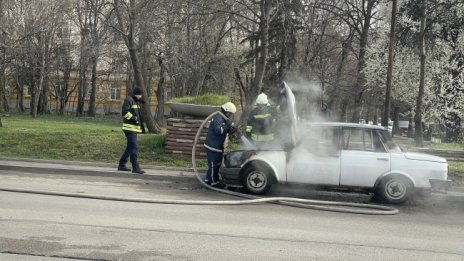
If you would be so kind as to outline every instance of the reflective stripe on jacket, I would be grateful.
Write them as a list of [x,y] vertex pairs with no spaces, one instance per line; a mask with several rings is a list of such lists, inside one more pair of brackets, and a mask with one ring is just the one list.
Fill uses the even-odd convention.
[[258,106],[251,111],[248,118],[247,123],[245,130],[246,135],[254,141],[260,142],[265,141],[270,141],[274,140],[274,131],[275,119],[277,112],[273,107],[267,106]]
[[145,131],[143,127],[143,121],[140,110],[141,108],[140,104],[138,103],[137,99],[131,96],[127,96],[122,106],[122,113],[121,111],[123,118],[122,130],[125,131],[133,132],[138,133],[144,133]]

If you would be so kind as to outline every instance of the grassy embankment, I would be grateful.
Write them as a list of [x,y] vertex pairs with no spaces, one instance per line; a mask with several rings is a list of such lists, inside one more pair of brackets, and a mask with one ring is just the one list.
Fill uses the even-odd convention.
[[[121,118],[117,116],[97,116],[96,118],[67,116],[47,115],[33,119],[28,115],[12,114],[8,117],[2,117],[3,127],[0,128],[0,156],[7,157],[82,161],[104,162],[116,164],[125,147],[126,140],[121,129]],[[190,158],[164,154],[164,145],[166,141],[166,133],[162,134],[146,134],[138,136],[139,154],[140,164],[147,164],[186,167],[191,167]],[[205,164],[200,161],[199,165]]]
[[225,95],[216,94],[212,93],[209,93],[198,96],[182,96],[184,97],[175,98],[169,101],[169,102],[176,103],[185,103],[201,105],[217,105],[215,106],[221,105],[229,101],[230,101],[229,97]]

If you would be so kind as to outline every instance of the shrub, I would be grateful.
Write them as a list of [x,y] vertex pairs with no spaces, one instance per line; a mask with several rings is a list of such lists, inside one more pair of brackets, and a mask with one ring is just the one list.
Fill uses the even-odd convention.
[[198,96],[186,96],[175,98],[169,101],[169,102],[174,103],[185,103],[201,105],[214,105],[218,106],[230,101],[229,97],[225,95],[216,94],[212,93],[208,93]]

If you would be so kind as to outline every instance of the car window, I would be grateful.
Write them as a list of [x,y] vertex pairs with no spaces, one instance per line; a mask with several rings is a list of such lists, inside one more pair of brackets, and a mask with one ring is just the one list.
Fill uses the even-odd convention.
[[380,136],[379,131],[375,130],[376,131],[372,131],[373,145],[374,151],[377,152],[386,152],[385,146],[384,145],[382,141]]
[[380,137],[382,141],[386,146],[387,147],[389,152],[394,153],[401,153],[402,151],[400,147],[393,141],[391,135],[386,131],[381,131],[379,130],[378,132]]
[[343,148],[346,150],[370,151],[373,151],[372,132],[371,130],[365,130],[357,128],[344,128],[343,131]]
[[339,127],[311,127],[309,131],[304,138],[304,147],[310,151],[318,154],[319,155],[329,155],[335,152],[339,151]]

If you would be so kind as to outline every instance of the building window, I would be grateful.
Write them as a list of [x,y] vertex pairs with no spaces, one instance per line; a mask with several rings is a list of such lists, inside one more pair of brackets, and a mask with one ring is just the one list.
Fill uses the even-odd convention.
[[120,100],[120,95],[121,89],[119,84],[118,84],[111,86],[111,95],[110,99],[113,100]]

